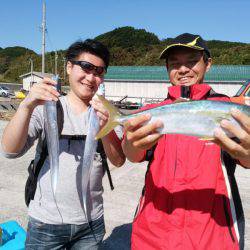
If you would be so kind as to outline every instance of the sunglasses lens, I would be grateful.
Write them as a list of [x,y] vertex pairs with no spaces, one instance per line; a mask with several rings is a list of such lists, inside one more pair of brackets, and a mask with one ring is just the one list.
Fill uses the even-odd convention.
[[94,70],[95,67],[93,67],[95,66],[87,62],[82,61],[81,63],[81,67],[83,70],[90,71]]
[[98,67],[97,66],[96,71],[98,75],[102,75],[104,71],[104,68],[102,67]]
[[83,70],[87,72],[87,73],[92,72],[94,72],[95,75],[102,76],[105,71],[105,68],[100,66],[96,66],[88,62],[84,61],[74,61],[75,64],[79,65],[82,69]]

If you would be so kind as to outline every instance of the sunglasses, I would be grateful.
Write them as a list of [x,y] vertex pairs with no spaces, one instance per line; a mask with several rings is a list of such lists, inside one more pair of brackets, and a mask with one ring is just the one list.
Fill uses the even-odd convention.
[[106,72],[106,68],[101,66],[96,66],[90,63],[91,62],[83,61],[72,61],[70,62],[74,65],[77,65],[81,67],[83,71],[85,71],[87,73],[93,73],[95,75],[99,76],[103,76]]

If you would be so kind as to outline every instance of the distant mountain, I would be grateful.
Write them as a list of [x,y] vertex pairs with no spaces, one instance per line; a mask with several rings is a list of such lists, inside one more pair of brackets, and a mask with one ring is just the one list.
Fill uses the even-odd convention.
[[160,63],[157,58],[152,58],[152,53],[155,47],[160,46],[160,40],[155,34],[148,32],[144,29],[136,29],[127,25],[126,27],[117,28],[112,31],[103,34],[99,36],[95,37],[95,39],[103,43],[110,49],[111,55],[111,65],[154,65]]
[[213,63],[213,64],[226,65],[250,65],[250,44],[243,43],[237,42],[222,41],[214,40],[209,40],[211,41],[207,41],[208,48],[210,49],[212,55]]
[[152,33],[148,32],[144,29],[136,29],[132,27],[127,26],[125,27],[117,28],[112,31],[103,34],[96,37],[95,39],[96,39],[107,45],[107,46],[111,48],[118,47],[124,48],[135,47],[139,47],[143,46],[143,47],[151,45],[160,44],[160,41],[156,35]]
[[29,58],[36,58],[37,62],[40,60],[38,55],[33,51],[29,49],[23,47],[17,46],[13,47],[8,47],[0,50],[0,81],[20,81],[19,76],[21,74],[24,72],[27,72],[27,66],[30,62],[29,63]]
[[[163,64],[162,60],[159,60],[159,56],[162,50],[170,43],[173,38],[168,38],[161,41],[159,39],[156,35],[143,29],[136,29],[128,26],[126,27],[118,28],[94,38],[104,43],[110,49],[111,55],[111,65],[161,65]],[[224,64],[231,65],[229,64],[242,65],[250,65],[250,44],[244,44],[246,43],[212,40],[207,42],[209,48],[210,48],[214,64]]]
[[[153,33],[148,32],[144,29],[137,29],[128,26],[123,27],[117,28],[109,32],[99,35],[95,39],[104,43],[109,49],[111,53],[111,61],[110,65],[164,65],[163,61],[158,59],[162,50],[168,45],[172,38],[161,40]],[[17,47],[0,48],[0,81],[13,81],[20,82],[19,75],[29,72],[31,65],[30,59],[32,59],[34,67],[34,71],[41,71],[41,55],[37,54],[33,51],[23,47],[15,46]],[[250,44],[235,42],[213,40],[207,41],[207,42],[207,43],[212,55],[214,65],[215,64],[224,64],[228,65],[232,64],[239,65],[250,65]],[[55,52],[48,52],[46,55],[46,72],[54,72]],[[61,50],[57,52],[58,56],[58,71],[62,78],[64,75],[64,61],[65,51]]]
[[23,55],[27,54],[31,54],[33,53],[34,55],[35,51],[34,53],[33,51],[23,47],[17,46],[13,47],[8,47],[4,49],[1,49],[0,52],[0,56],[3,57],[9,57],[10,59],[14,59]]

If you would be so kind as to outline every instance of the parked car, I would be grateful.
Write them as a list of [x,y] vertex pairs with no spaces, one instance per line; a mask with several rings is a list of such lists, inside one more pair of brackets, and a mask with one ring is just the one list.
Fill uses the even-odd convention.
[[10,89],[4,86],[0,86],[0,96],[5,97],[7,97],[11,94]]
[[247,80],[242,86],[236,94],[236,95],[230,98],[232,102],[233,102],[246,105],[250,105],[250,80]]

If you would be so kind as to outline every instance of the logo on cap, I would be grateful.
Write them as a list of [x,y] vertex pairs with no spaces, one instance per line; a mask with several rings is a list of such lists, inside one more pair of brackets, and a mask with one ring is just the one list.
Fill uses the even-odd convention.
[[195,46],[197,42],[197,41],[200,37],[199,36],[196,38],[191,42],[187,43],[188,46]]

